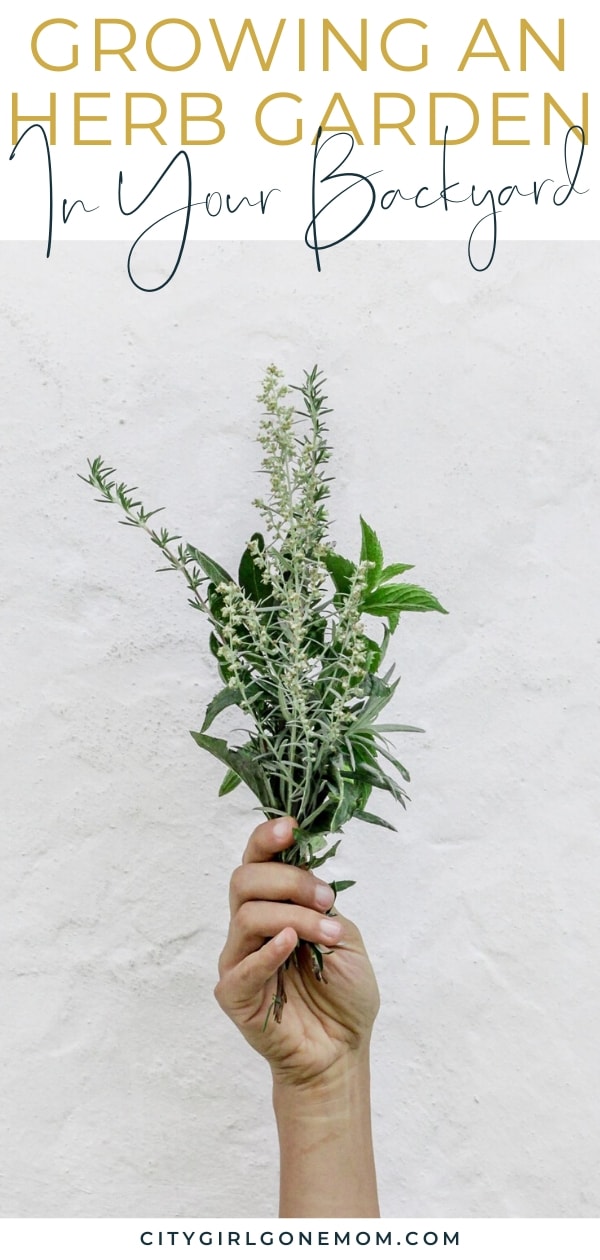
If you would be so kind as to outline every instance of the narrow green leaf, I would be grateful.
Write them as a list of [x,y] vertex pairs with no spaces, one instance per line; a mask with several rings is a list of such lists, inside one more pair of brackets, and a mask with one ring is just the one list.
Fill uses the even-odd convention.
[[356,885],[356,880],[335,880],[330,882],[330,886],[334,892],[336,898],[338,893]]
[[408,771],[387,749],[380,747],[378,750],[379,755],[385,757],[394,767],[400,774],[403,779],[407,782],[410,782],[410,775]]
[[348,733],[368,730],[373,721],[392,698],[399,683],[399,679],[394,683],[390,685],[377,677],[369,677],[370,694],[366,704],[359,712],[355,720],[348,729]]
[[383,568],[383,550],[380,542],[375,532],[361,516],[360,519],[362,535],[362,542],[360,558],[361,562],[368,561],[372,566],[367,575],[367,589],[370,590],[377,585]]
[[376,767],[364,765],[359,768],[349,776],[359,781],[369,784],[373,787],[387,791],[398,801],[403,804],[407,794],[404,789],[387,775],[380,767]]
[[363,811],[357,811],[354,816],[355,818],[368,824],[377,825],[395,832],[397,832],[397,828],[392,824],[386,820],[374,814]]
[[236,688],[224,687],[208,705],[203,723],[201,728],[201,732],[208,730],[217,716],[227,708],[240,703],[241,697],[241,693]]
[[353,577],[356,570],[356,565],[349,560],[335,553],[330,551],[325,554],[324,560],[326,567],[334,583],[337,592],[344,595],[348,594],[350,590]]
[[392,628],[386,626],[384,629],[384,635],[380,651],[380,664],[382,663],[386,655],[392,632],[393,634]]
[[425,733],[424,728],[419,728],[415,726],[400,724],[380,724],[373,726],[372,730],[376,733],[391,732]]
[[190,558],[194,560],[201,568],[208,578],[217,585],[223,582],[229,584],[233,584],[233,580],[230,574],[220,565],[203,552],[198,550],[194,547],[188,545],[187,550]]
[[218,792],[218,796],[222,797],[233,791],[242,781],[237,773],[231,770],[227,770]]

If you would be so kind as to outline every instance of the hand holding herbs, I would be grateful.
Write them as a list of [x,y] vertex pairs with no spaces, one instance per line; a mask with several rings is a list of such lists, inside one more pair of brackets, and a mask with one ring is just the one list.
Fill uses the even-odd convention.
[[[280,819],[257,826],[250,839],[241,864],[235,871],[230,882],[230,922],[227,940],[219,960],[219,982],[214,992],[219,1003],[254,1048],[270,1061],[276,1085],[297,1087],[328,1078],[334,1084],[350,1050],[367,1052],[379,1000],[376,981],[357,927],[342,915],[328,916],[335,898],[331,885],[302,868],[276,860],[292,839],[293,819]],[[291,967],[286,982],[286,1014],[281,1029],[265,1020],[271,1004],[271,988],[275,977],[296,949],[304,965]],[[330,983],[315,985],[309,960],[311,944],[331,952],[326,964]]]
[[[119,505],[127,524],[145,530],[165,561],[163,568],[180,571],[187,585],[191,607],[206,614],[210,625],[209,643],[223,686],[207,708],[201,730],[192,733],[197,743],[227,767],[219,795],[226,795],[242,782],[254,793],[266,818],[293,817],[297,823],[291,843],[278,855],[281,862],[313,871],[337,852],[339,839],[327,848],[326,836],[339,834],[351,818],[395,830],[391,823],[366,810],[373,788],[384,790],[404,807],[409,774],[391,750],[389,734],[421,730],[413,726],[381,723],[380,715],[395,694],[394,667],[384,669],[384,658],[402,612],[445,611],[430,591],[398,579],[414,566],[402,563],[385,564],[381,545],[374,530],[361,518],[362,546],[357,564],[337,553],[328,537],[327,501],[330,491],[327,409],[322,376],[315,367],[299,389],[302,409],[295,409],[279,369],[268,368],[259,399],[265,410],[258,432],[267,491],[255,503],[264,523],[264,532],[255,532],[243,552],[236,579],[202,551],[152,522],[157,510],[147,511],[135,495],[137,489],[118,482],[100,457],[90,462],[86,481],[101,493],[101,501]],[[250,722],[244,742],[230,742],[208,733],[215,719],[230,706],[237,706]],[[279,970],[277,991],[272,1004],[275,1021],[280,1022],[285,999],[284,972],[289,960]],[[308,941],[315,978],[325,979],[322,947]],[[366,628],[365,617],[384,623],[381,636]],[[334,895],[355,881],[333,881]],[[298,947],[291,956],[298,965]]]
[[[293,820],[281,818],[257,826],[230,884],[231,918],[227,942],[219,960],[219,982],[214,992],[220,1005],[255,1049],[269,1061],[273,1076],[273,1098],[280,1152],[280,1216],[297,1218],[350,1217],[375,1218],[379,1210],[371,1128],[369,1048],[372,1028],[379,1004],[377,983],[357,927],[343,916],[323,917],[334,898],[332,887],[307,870],[274,860],[292,840]],[[283,1023],[265,1022],[273,981],[296,947],[305,965],[291,967],[286,980],[287,1001]],[[330,929],[329,945],[337,942],[327,961],[328,985],[314,983],[308,958],[309,947],[298,940],[324,943]]]

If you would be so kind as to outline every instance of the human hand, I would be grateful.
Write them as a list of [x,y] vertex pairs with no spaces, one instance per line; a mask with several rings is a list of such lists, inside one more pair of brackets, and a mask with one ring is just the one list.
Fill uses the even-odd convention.
[[[336,911],[331,917],[325,912],[333,906],[334,895],[329,885],[310,872],[271,859],[291,844],[294,821],[282,818],[259,825],[250,838],[240,866],[234,871],[230,886],[231,918],[227,940],[219,961],[219,981],[214,992],[219,1003],[253,1047],[269,1061],[276,1083],[300,1085],[335,1074],[345,1060],[368,1050],[372,1026],[379,1006],[377,983],[357,926]],[[298,967],[293,959],[285,972],[286,1002],[280,1024],[268,1015],[276,989],[278,971],[301,940],[317,943],[324,953],[324,975],[320,980],[314,975],[311,952],[305,944],[298,951]]]

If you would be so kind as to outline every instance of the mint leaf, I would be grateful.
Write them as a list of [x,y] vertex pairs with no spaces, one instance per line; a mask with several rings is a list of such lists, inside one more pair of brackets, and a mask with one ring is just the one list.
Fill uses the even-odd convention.
[[380,542],[375,532],[361,516],[360,519],[362,535],[362,542],[360,558],[362,562],[368,561],[372,566],[368,571],[367,580],[367,590],[371,589],[378,584],[383,567],[383,550]]
[[447,612],[432,593],[418,586],[407,584],[398,584],[390,586],[384,586],[366,593],[361,605],[361,611],[377,616],[392,616],[403,611],[423,611],[434,610],[444,614]]
[[407,571],[412,570],[415,566],[411,564],[396,563],[385,567],[382,571],[379,578],[379,585],[381,585],[388,582],[395,577],[400,575]]
[[347,595],[351,588],[352,580],[356,571],[356,565],[351,561],[333,552],[330,551],[325,554],[324,559],[326,567],[333,581],[338,593]]

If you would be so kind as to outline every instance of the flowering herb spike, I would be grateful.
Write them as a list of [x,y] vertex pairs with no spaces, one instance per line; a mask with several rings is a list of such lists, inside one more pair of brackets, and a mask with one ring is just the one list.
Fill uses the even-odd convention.
[[[114,480],[114,471],[99,458],[89,462],[86,482],[99,492],[100,500],[120,506],[124,524],[144,529],[165,560],[162,568],[180,571],[188,587],[190,606],[207,614],[210,627],[209,643],[223,686],[207,708],[200,731],[191,732],[196,742],[227,769],[218,794],[226,795],[243,782],[251,789],[266,817],[290,816],[298,820],[291,846],[278,856],[281,861],[315,870],[337,851],[339,838],[328,849],[326,836],[338,834],[351,818],[395,830],[392,824],[365,809],[374,788],[381,789],[405,807],[408,772],[391,751],[388,734],[420,730],[412,726],[380,724],[380,715],[395,693],[394,667],[381,672],[389,641],[405,611],[445,611],[429,590],[398,580],[412,565],[384,562],[382,546],[375,532],[361,516],[361,550],[357,563],[337,554],[328,537],[329,462],[331,454],[325,417],[329,414],[322,375],[315,366],[297,390],[302,406],[295,408],[281,372],[273,365],[267,370],[259,400],[265,408],[258,432],[266,490],[255,502],[265,531],[253,533],[243,552],[236,579],[206,554],[163,527],[159,530],[132,488]],[[214,721],[231,705],[241,709],[252,725],[245,743],[239,745],[208,733]],[[297,965],[307,949],[316,979],[324,979],[323,953],[314,945],[301,941],[293,956]],[[285,1002],[284,973],[281,968],[270,1011],[279,1023]],[[385,623],[381,639],[365,627],[366,616]],[[335,894],[352,882],[334,882]]]

